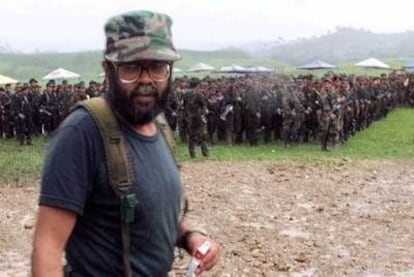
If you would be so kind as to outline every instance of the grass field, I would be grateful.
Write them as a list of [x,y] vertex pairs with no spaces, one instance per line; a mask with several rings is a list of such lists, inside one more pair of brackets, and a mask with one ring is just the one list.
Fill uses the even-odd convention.
[[[211,155],[210,159],[217,160],[307,160],[323,160],[340,158],[363,159],[403,159],[414,160],[414,109],[397,109],[387,116],[388,117],[371,125],[370,128],[358,133],[345,144],[336,146],[328,152],[320,151],[320,145],[317,143],[310,143],[298,145],[291,148],[285,148],[282,142],[275,142],[267,144],[262,143],[255,147],[251,147],[246,144],[240,145],[229,146],[221,144],[211,147]],[[180,160],[189,160],[189,155],[185,144],[178,143],[178,154]]]
[[32,146],[20,146],[16,139],[4,139],[0,140],[0,184],[18,184],[24,182],[39,179],[41,167],[43,163],[47,142],[47,138],[36,138],[34,141]]
[[[344,145],[338,145],[328,152],[320,152],[320,145],[316,143],[303,144],[290,148],[285,148],[281,142],[274,142],[267,144],[261,143],[256,147],[252,147],[247,144],[230,146],[219,144],[210,148],[210,155],[209,159],[221,161],[256,160],[270,161],[291,160],[307,162],[322,161],[329,161],[339,159],[350,159],[354,160],[373,159],[408,160],[414,160],[414,109],[397,109],[382,120],[373,124],[370,128],[357,134]],[[0,184],[17,184],[28,181],[35,180],[39,178],[48,139],[42,138],[36,138],[33,146],[19,146],[16,140],[0,140]],[[182,143],[177,143],[177,155],[179,161],[190,161],[186,145]],[[204,158],[197,158],[193,162],[201,162]]]

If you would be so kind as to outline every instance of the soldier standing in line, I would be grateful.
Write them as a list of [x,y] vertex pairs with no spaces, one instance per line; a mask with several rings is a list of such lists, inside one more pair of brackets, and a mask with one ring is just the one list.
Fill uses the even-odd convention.
[[24,84],[22,90],[16,93],[15,103],[13,104],[13,108],[15,111],[16,131],[16,135],[20,145],[25,145],[23,144],[32,145],[32,133],[33,129],[32,122],[32,108],[31,104],[29,100],[29,88],[28,84]]
[[61,111],[62,118],[64,118],[69,114],[72,103],[72,99],[73,95],[72,94],[70,85],[69,85],[65,79],[64,81],[63,79],[61,87],[62,87],[59,97],[60,95],[60,103],[62,107],[62,113]]
[[207,126],[209,142],[211,145],[214,144],[214,135],[216,131],[219,117],[219,110],[218,97],[219,99],[218,93],[215,91],[209,95],[208,100],[207,106],[209,113],[208,111],[207,118]]
[[231,81],[231,82],[230,86],[226,89],[223,100],[223,105],[221,110],[220,119],[223,121],[224,125],[225,140],[228,145],[231,146],[234,141],[234,136],[233,138],[234,130],[234,113],[233,111],[236,100],[237,95],[236,91],[236,87],[234,79],[229,81]]
[[209,153],[208,144],[207,121],[206,116],[208,112],[207,107],[207,101],[205,97],[202,92],[202,88],[201,87],[190,90],[186,93],[185,109],[188,121],[188,147],[191,158],[195,158],[196,156],[195,146],[200,144],[203,157],[208,157]]
[[282,139],[283,117],[283,94],[284,89],[281,84],[275,84],[272,89],[274,96],[273,95],[274,109],[272,119],[272,128],[274,131],[274,140],[278,140]]
[[[5,134],[6,138],[10,138],[14,137],[15,124],[14,119],[13,111],[11,106],[13,101],[16,95],[12,93],[11,88],[11,84],[6,84],[5,87],[5,98],[4,102],[5,122]],[[18,84],[19,83],[15,84],[18,85]]]
[[40,107],[41,120],[43,128],[44,134],[47,135],[51,134],[54,129],[53,128],[53,112],[52,112],[55,95],[54,93],[55,89],[55,84],[54,80],[50,80],[46,85],[46,90],[43,92]]
[[89,80],[89,85],[85,92],[89,97],[90,98],[91,98],[99,96],[99,93],[96,86],[96,82],[92,80],[90,82]]
[[173,96],[175,97],[177,105],[177,124],[179,137],[181,141],[182,142],[186,143],[187,141],[187,121],[185,113],[184,102],[185,94],[187,89],[188,83],[184,80],[179,80],[177,86],[174,91]]
[[83,83],[82,81],[77,84],[75,84],[74,89],[72,104],[76,104],[78,102],[85,100],[89,98],[88,94],[86,94],[86,91],[84,85],[84,81]]
[[0,138],[2,138],[5,136],[6,132],[6,114],[5,103],[7,102],[7,98],[6,93],[4,87],[0,86]]
[[404,104],[410,107],[414,107],[414,74],[410,74],[406,82],[407,91],[405,95],[404,102],[407,104]]
[[299,99],[297,87],[292,84],[289,88],[285,90],[285,93],[283,97],[283,132],[284,146],[287,147],[291,146],[298,141],[298,132],[300,128],[302,121],[301,115],[299,114],[301,107],[300,99]]
[[244,114],[246,118],[246,136],[248,141],[251,146],[256,146],[258,143],[258,135],[261,123],[260,96],[253,90],[251,86],[246,88],[246,92],[244,98],[245,107]]
[[318,108],[318,104],[317,102],[318,98],[318,94],[316,90],[313,86],[314,86],[313,81],[313,75],[308,75],[310,76],[305,76],[304,83],[302,90],[304,98],[304,117],[305,115],[304,124],[303,141],[308,142],[311,136],[315,141],[317,139],[318,129],[318,124],[316,112]]
[[168,95],[167,104],[165,112],[165,116],[168,123],[170,127],[174,134],[176,134],[175,133],[177,129],[177,121],[178,123],[177,116],[178,104],[177,99],[175,93],[172,93]]
[[36,136],[41,135],[42,131],[41,127],[40,112],[39,113],[41,99],[40,88],[40,87],[37,80],[33,78],[32,77],[29,81],[29,98],[32,108],[32,116],[33,134]]
[[322,86],[319,95],[319,100],[321,108],[318,115],[318,118],[320,130],[320,134],[321,150],[324,151],[328,151],[328,143],[331,131],[334,128],[334,124],[336,117],[333,111],[332,87],[331,79],[325,78],[322,81]]
[[219,87],[216,94],[216,106],[217,112],[216,129],[215,127],[216,132],[216,136],[218,141],[225,141],[226,135],[226,130],[225,117],[223,117],[223,111],[225,111],[225,100],[224,96],[225,90],[224,86],[219,86]]
[[271,137],[273,126],[272,117],[273,111],[273,107],[271,99],[271,93],[267,91],[262,88],[257,88],[261,90],[260,91],[261,99],[260,100],[261,112],[260,110],[261,118],[261,124],[264,128],[264,141],[265,143],[269,143],[271,139]]
[[243,135],[245,127],[245,121],[243,117],[245,116],[244,111],[244,102],[242,98],[243,97],[243,93],[244,87],[243,89],[242,84],[238,83],[236,87],[236,96],[233,107],[233,134],[234,142],[237,144],[241,144],[243,141]]

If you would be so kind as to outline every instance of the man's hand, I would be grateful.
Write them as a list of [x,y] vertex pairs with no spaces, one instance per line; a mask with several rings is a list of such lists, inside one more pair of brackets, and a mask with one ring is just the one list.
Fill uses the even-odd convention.
[[211,247],[207,254],[202,258],[199,266],[196,272],[197,275],[200,275],[203,271],[207,271],[214,267],[218,261],[221,253],[221,248],[219,244],[215,241],[200,233],[194,232],[187,238],[188,240],[187,244],[189,252],[194,256],[198,247],[202,245],[204,241],[209,240],[211,243]]

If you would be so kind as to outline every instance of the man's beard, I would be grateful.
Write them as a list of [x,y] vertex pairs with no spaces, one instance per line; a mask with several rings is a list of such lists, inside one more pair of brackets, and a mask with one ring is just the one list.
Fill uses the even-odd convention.
[[[134,125],[141,125],[146,124],[152,121],[163,111],[164,111],[167,105],[168,93],[170,86],[170,79],[169,84],[166,90],[161,92],[151,85],[138,85],[133,91],[128,94],[119,84],[115,75],[111,69],[108,75],[109,88],[107,92],[108,98],[117,113],[128,123]],[[135,98],[138,96],[151,96],[155,98],[155,102],[147,103],[142,103],[136,104]]]

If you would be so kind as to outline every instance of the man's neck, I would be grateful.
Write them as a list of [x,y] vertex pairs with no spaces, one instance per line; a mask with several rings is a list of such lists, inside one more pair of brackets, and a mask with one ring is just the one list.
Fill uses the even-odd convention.
[[132,129],[136,132],[141,135],[151,137],[149,136],[154,136],[157,132],[157,128],[154,122],[150,122],[142,125],[130,125]]

